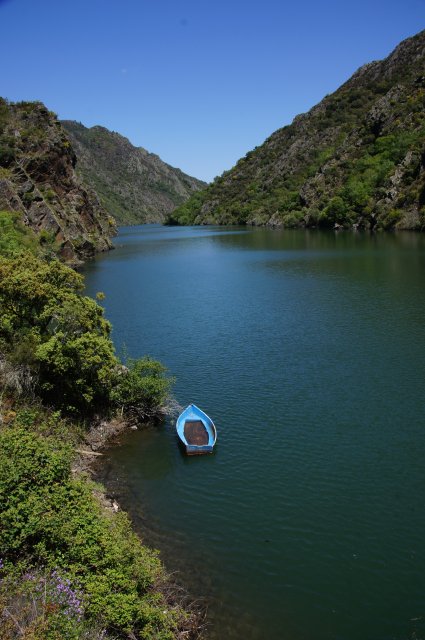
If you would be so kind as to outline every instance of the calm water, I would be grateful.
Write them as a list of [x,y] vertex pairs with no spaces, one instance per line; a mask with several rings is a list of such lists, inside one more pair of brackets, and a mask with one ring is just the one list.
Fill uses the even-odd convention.
[[185,458],[178,447],[172,423],[132,433],[106,455],[104,481],[116,491],[149,542],[161,550],[169,571],[179,571],[178,580],[188,586],[192,595],[209,597],[210,638],[217,640],[387,640],[425,637],[425,237],[411,234],[377,236],[313,232],[202,228],[164,228],[149,226],[123,229],[116,241],[117,249],[85,267],[88,292],[105,291],[107,315],[114,325],[114,338],[119,351],[124,343],[130,356],[149,354],[163,361],[176,377],[175,396],[182,406],[194,401],[215,419],[219,434],[216,453],[210,457]]

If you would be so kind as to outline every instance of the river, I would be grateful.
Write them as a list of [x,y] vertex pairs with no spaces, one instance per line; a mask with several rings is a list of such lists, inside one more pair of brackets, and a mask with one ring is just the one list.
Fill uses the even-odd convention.
[[171,228],[152,225],[120,229],[115,251],[100,256],[84,268],[88,294],[104,291],[106,314],[113,324],[113,338],[118,350],[135,357],[147,354],[162,361],[176,378],[174,393],[182,407],[194,401],[214,419],[219,434],[214,455],[186,458],[178,446],[172,422],[127,434],[105,457],[101,479],[116,493],[147,541],[160,550],[166,566],[194,596],[208,599],[209,640],[404,640],[425,637],[425,238],[418,233],[370,234],[207,227]]

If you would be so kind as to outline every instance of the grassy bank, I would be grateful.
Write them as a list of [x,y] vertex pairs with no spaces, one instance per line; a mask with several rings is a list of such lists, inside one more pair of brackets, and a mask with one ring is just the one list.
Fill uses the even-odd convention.
[[102,489],[91,481],[87,475],[75,471],[76,449],[92,423],[118,415],[133,421],[142,421],[158,415],[171,386],[161,364],[146,358],[122,364],[116,356],[110,336],[111,328],[97,302],[83,295],[83,278],[55,258],[52,244],[47,237],[35,238],[12,214],[1,212],[0,217],[0,486],[0,611],[2,639],[25,638],[29,640],[127,638],[166,640],[195,637],[196,621],[167,592],[164,570],[155,552],[144,547],[133,531],[126,514],[112,512],[103,506]]

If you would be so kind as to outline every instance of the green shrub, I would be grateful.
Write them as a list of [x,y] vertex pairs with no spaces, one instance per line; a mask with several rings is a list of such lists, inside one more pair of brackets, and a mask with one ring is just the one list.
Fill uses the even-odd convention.
[[103,310],[93,299],[79,295],[83,285],[82,277],[56,260],[49,262],[43,261],[27,252],[24,260],[17,258],[0,258],[0,305],[3,312],[0,324],[0,339],[8,347],[12,360],[24,343],[29,351],[26,357],[27,362],[33,366],[38,378],[38,391],[45,400],[68,411],[87,410],[91,404],[94,408],[108,398],[117,362],[109,335],[111,326],[103,317]]
[[156,553],[144,547],[132,531],[128,518],[123,514],[109,514],[103,511],[93,494],[94,485],[83,478],[73,480],[70,468],[72,448],[51,436],[43,437],[27,430],[18,422],[0,432],[0,501],[2,508],[0,523],[2,534],[0,542],[0,555],[6,568],[13,573],[13,566],[20,562],[20,571],[43,567],[47,576],[61,575],[61,579],[77,585],[81,591],[81,601],[87,620],[126,632],[137,631],[144,638],[173,638],[172,631],[181,612],[165,607],[160,595],[152,590],[161,575],[161,567]]
[[12,364],[29,366],[35,381],[35,391],[45,402],[70,414],[87,416],[97,411],[107,413],[117,407],[134,418],[142,418],[157,412],[171,384],[164,376],[164,367],[149,358],[130,362],[128,371],[120,365],[110,338],[110,325],[103,316],[103,309],[93,299],[81,295],[83,280],[79,274],[56,260],[48,262],[26,252],[25,257],[0,258],[0,345]]
[[165,377],[165,367],[158,362],[148,357],[138,359],[129,359],[127,363],[128,367],[118,370],[117,382],[111,391],[111,400],[120,410],[135,419],[143,419],[157,413],[167,396],[172,380]]
[[4,211],[0,211],[0,256],[12,256],[20,254],[23,250],[28,249],[33,252],[37,252],[38,244],[37,239],[34,233],[20,221],[20,216],[16,213]]
[[305,215],[303,211],[299,210],[294,210],[287,213],[283,216],[282,221],[284,226],[290,228],[295,228],[300,226],[304,223],[305,219]]
[[0,166],[5,167],[9,167],[15,159],[16,152],[13,147],[3,143],[0,143]]
[[391,229],[396,226],[397,223],[402,219],[403,215],[403,211],[396,209],[391,209],[381,218],[380,222],[380,226],[385,229]]
[[329,202],[329,203],[321,213],[319,217],[319,224],[326,226],[332,226],[336,224],[344,224],[347,220],[348,209],[347,205],[344,201],[340,196],[334,196]]

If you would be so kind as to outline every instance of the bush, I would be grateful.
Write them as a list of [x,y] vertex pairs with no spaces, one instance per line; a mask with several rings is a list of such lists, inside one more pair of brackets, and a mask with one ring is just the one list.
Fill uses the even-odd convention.
[[319,219],[319,223],[324,226],[332,226],[336,224],[343,224],[347,222],[348,207],[344,201],[340,196],[334,196],[329,202],[329,203],[321,213]]
[[300,210],[296,210],[286,213],[282,218],[282,222],[284,226],[290,228],[294,228],[299,227],[305,224],[305,213]]
[[14,148],[6,144],[0,144],[0,166],[8,168],[13,162],[15,158],[16,152]]
[[382,217],[380,221],[380,225],[385,229],[390,229],[394,228],[397,224],[403,217],[403,211],[398,209],[391,209],[384,215]]
[[37,239],[34,233],[20,221],[19,214],[5,211],[0,211],[0,255],[7,256],[12,256],[20,254],[23,250],[28,249],[35,253],[37,252]]
[[107,399],[111,386],[114,368],[117,364],[112,343],[109,338],[110,325],[103,317],[103,311],[94,300],[78,295],[83,285],[82,277],[56,260],[49,262],[43,261],[27,252],[24,258],[0,258],[0,304],[3,313],[0,322],[0,340],[11,360],[17,359],[17,354],[23,352],[23,361],[31,365],[38,378],[37,390],[45,400],[68,411],[85,410]]
[[28,253],[16,257],[0,258],[0,345],[8,362],[19,367],[29,367],[30,376],[34,381],[34,390],[45,402],[70,414],[88,416],[98,411],[106,413],[117,407],[135,419],[141,419],[158,412],[171,383],[165,379],[163,366],[149,358],[131,361],[128,370],[124,369],[115,354],[110,335],[110,325],[103,315],[103,309],[93,299],[81,295],[83,280],[79,274],[56,260],[48,262]]
[[142,420],[156,414],[165,401],[173,380],[164,376],[166,370],[164,366],[148,357],[139,359],[129,359],[127,363],[128,368],[121,368],[118,374],[117,383],[113,388],[111,394],[111,400],[120,410],[136,420]]
[[[84,609],[87,621],[127,632],[136,630],[145,638],[173,638],[172,630],[182,612],[166,608],[159,594],[151,590],[161,575],[161,567],[156,553],[144,547],[132,531],[128,518],[123,514],[104,513],[93,494],[94,485],[84,478],[72,479],[70,466],[72,451],[69,445],[61,443],[55,437],[38,435],[25,429],[17,419],[16,425],[0,431],[0,501],[2,505],[0,553],[7,574],[16,576],[17,564],[21,573],[42,567],[54,598],[58,580],[77,587],[80,592],[78,608]],[[39,637],[75,637],[66,635],[50,636]],[[60,617],[55,623],[63,624]]]

